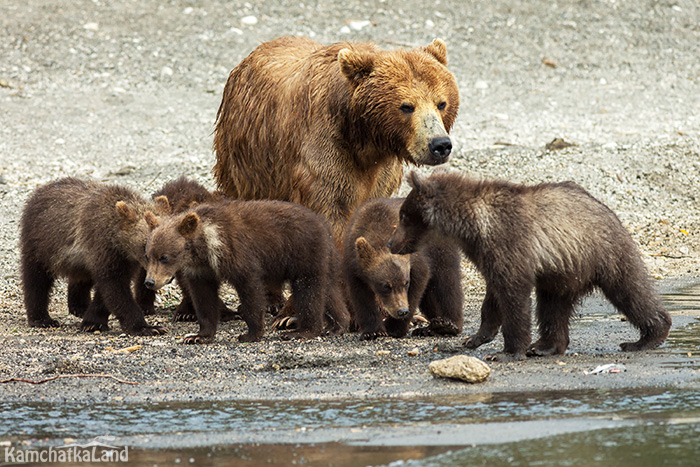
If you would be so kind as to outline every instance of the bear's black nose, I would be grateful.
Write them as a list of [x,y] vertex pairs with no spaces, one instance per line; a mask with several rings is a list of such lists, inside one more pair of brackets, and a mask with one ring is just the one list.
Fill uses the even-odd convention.
[[434,158],[440,161],[445,161],[451,152],[452,148],[452,144],[450,138],[446,136],[438,137],[431,140],[428,147],[431,154]]
[[402,308],[397,311],[397,315],[399,318],[403,318],[408,316],[409,313],[409,309],[407,308]]
[[146,278],[144,282],[144,286],[149,289],[153,289],[155,286],[155,280],[150,278]]

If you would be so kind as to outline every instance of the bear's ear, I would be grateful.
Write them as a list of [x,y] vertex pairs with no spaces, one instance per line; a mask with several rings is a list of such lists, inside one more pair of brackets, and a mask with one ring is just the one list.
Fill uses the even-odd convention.
[[360,264],[364,269],[368,269],[374,261],[376,255],[376,251],[368,241],[363,237],[358,237],[355,242],[355,247],[358,257]]
[[159,213],[163,215],[172,215],[172,208],[167,197],[165,196],[159,196],[154,199],[154,210]]
[[138,219],[136,212],[123,201],[118,201],[115,205],[115,209],[120,218],[120,224],[122,228],[125,228],[136,223]]
[[432,43],[422,49],[430,54],[443,65],[447,66],[447,58],[446,45],[443,41],[439,39],[435,39]]
[[408,182],[409,185],[416,193],[422,197],[430,197],[434,195],[434,186],[430,179],[428,178],[421,177],[416,171],[412,171],[409,175]]
[[341,71],[349,81],[355,85],[357,85],[371,73],[374,67],[374,56],[369,53],[363,53],[351,48],[344,48],[339,51],[338,56],[338,61]]
[[197,214],[193,213],[187,213],[180,222],[178,226],[178,231],[181,235],[187,239],[193,238],[199,224],[199,218]]
[[145,214],[145,218],[146,222],[149,227],[149,228],[152,232],[159,224],[159,220],[156,217],[151,211],[147,211]]

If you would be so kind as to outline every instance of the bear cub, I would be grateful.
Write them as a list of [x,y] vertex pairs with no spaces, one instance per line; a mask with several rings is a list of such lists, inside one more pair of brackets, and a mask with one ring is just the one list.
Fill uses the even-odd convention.
[[[463,251],[485,278],[486,295],[481,308],[481,324],[477,333],[464,341],[465,346],[473,349],[492,340],[501,327],[504,339],[504,354],[494,355],[495,360],[565,353],[569,343],[569,324],[577,301],[597,287],[640,333],[639,341],[622,343],[622,351],[635,351],[655,348],[665,341],[671,325],[671,320],[654,289],[636,244],[613,212],[574,182],[546,183],[529,186],[497,180],[478,179],[454,173],[435,173],[426,179],[413,172],[408,179],[412,189],[401,208],[399,226],[389,242],[393,252],[410,252],[426,232],[434,231],[459,240]],[[533,288],[536,292],[536,314],[540,339],[530,346],[530,295]]]
[[[213,340],[219,321],[217,301],[220,283],[225,280],[236,289],[241,303],[238,311],[248,327],[248,332],[239,336],[241,342],[259,341],[264,332],[264,318],[267,301],[266,293],[268,286],[279,288],[288,281],[291,287],[298,323],[298,330],[285,333],[287,338],[317,337],[321,332],[327,297],[343,297],[328,292],[327,288],[335,283],[331,278],[330,266],[336,253],[329,225],[321,216],[301,206],[281,201],[255,201],[221,200],[215,203],[200,205],[188,212],[161,219],[147,212],[146,219],[152,231],[147,244],[146,253],[148,261],[146,285],[155,291],[170,282],[178,271],[191,297],[200,327],[199,333],[186,336],[185,343],[207,343]],[[334,306],[344,306],[342,298]]]
[[[223,195],[218,192],[211,192],[198,182],[182,176],[174,180],[170,181],[152,195],[153,200],[164,197],[168,200],[167,214],[184,212],[196,205],[221,199]],[[146,272],[143,268],[134,288],[136,300],[147,315],[154,313],[155,292],[145,286]],[[196,315],[188,291],[182,287],[183,280],[178,280],[182,295],[181,303],[177,306],[172,319],[176,322],[196,321]],[[221,321],[228,321],[236,318],[237,314],[231,310],[219,298],[218,305],[221,316]]]
[[[48,315],[49,294],[56,278],[66,278],[68,283],[68,307],[71,314],[83,318],[81,329],[85,331],[108,330],[109,314],[115,315],[125,333],[141,335],[158,335],[166,332],[162,327],[149,325],[144,318],[143,311],[133,298],[131,283],[141,265],[145,265],[144,252],[149,229],[143,217],[148,210],[162,212],[163,198],[150,202],[128,188],[69,177],[57,180],[37,188],[26,202],[21,219],[20,228],[21,267],[25,306],[29,325],[33,327],[54,327],[60,324]],[[91,299],[93,286],[96,291]]]
[[455,335],[462,331],[463,319],[462,309],[463,295],[461,284],[460,255],[458,247],[454,242],[443,237],[422,243],[415,253],[402,255],[392,254],[386,245],[398,222],[402,198],[368,200],[357,209],[351,220],[345,237],[344,254],[344,275],[350,294],[351,308],[356,326],[361,334],[361,340],[368,340],[383,336],[402,337],[406,335],[416,312],[419,307],[429,321],[428,326],[414,330],[414,335]]

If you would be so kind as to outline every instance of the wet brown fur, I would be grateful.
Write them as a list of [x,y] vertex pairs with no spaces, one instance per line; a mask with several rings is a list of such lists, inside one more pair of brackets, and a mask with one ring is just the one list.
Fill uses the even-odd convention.
[[[70,313],[83,318],[81,327],[84,331],[107,330],[109,314],[115,315],[124,331],[131,334],[152,335],[165,333],[162,327],[148,325],[140,308],[132,296],[131,282],[141,264],[145,264],[145,246],[149,230],[142,216],[149,210],[160,212],[159,202],[150,202],[128,188],[72,178],[64,178],[37,188],[27,201],[22,215],[20,241],[22,278],[26,311],[29,325],[33,327],[52,327],[60,324],[48,315],[48,300],[55,278],[66,278],[68,282],[68,305]],[[95,292],[91,300],[91,291],[94,286]]]
[[[429,241],[423,241],[415,253],[403,255],[392,254],[387,246],[390,237],[398,223],[402,198],[368,200],[356,210],[348,225],[345,239],[344,274],[350,293],[353,317],[363,340],[388,335],[401,338],[407,334],[410,324],[419,307],[429,321],[428,327],[417,329],[414,333],[420,335],[449,334],[455,335],[461,332],[463,323],[461,277],[459,248],[454,242],[441,236],[436,236]],[[403,310],[404,315],[399,317],[398,310]]]
[[[214,144],[217,160],[213,172],[219,188],[233,199],[280,199],[304,205],[325,216],[331,223],[337,247],[341,248],[345,226],[355,207],[371,197],[388,197],[400,186],[403,162],[432,165],[445,162],[450,153],[438,155],[427,147],[439,137],[446,137],[457,115],[459,100],[455,79],[447,69],[446,46],[439,39],[425,47],[405,50],[383,51],[372,43],[341,43],[325,46],[304,38],[283,37],[260,45],[233,70],[228,79],[217,115]],[[402,104],[413,105],[412,113],[401,110]]]
[[264,333],[264,310],[267,304],[266,285],[270,284],[279,287],[286,282],[290,283],[298,321],[298,331],[287,333],[285,337],[312,337],[321,334],[324,309],[329,293],[330,267],[336,254],[329,226],[323,218],[302,206],[279,201],[240,201],[222,200],[215,203],[199,205],[189,212],[165,218],[160,221],[147,214],[147,220],[152,229],[147,246],[148,265],[147,279],[153,281],[155,290],[162,287],[179,271],[192,298],[200,328],[199,334],[186,337],[187,343],[203,343],[213,341],[220,317],[215,305],[221,281],[226,281],[235,287],[241,303],[239,311],[248,327],[248,332],[238,337],[241,342],[258,341]]
[[[573,182],[550,183],[528,186],[496,180],[476,179],[454,173],[435,173],[426,179],[412,173],[409,181],[413,188],[401,209],[400,225],[391,241],[392,251],[411,251],[416,240],[430,229],[460,240],[463,251],[486,279],[486,296],[481,309],[481,325],[478,332],[465,341],[466,347],[475,348],[492,340],[501,327],[505,341],[504,352],[511,356],[563,354],[569,345],[569,324],[577,301],[597,287],[640,333],[640,340],[620,344],[623,351],[651,349],[663,343],[669,332],[671,320],[654,289],[636,244],[613,212]],[[539,340],[530,346],[530,293],[534,287],[536,291]]]

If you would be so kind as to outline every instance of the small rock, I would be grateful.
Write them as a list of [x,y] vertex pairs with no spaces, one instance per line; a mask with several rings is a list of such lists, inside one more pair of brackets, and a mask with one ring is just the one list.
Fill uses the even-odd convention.
[[415,348],[408,351],[407,350],[407,355],[410,356],[417,356],[419,353],[419,349],[417,348]]
[[371,21],[367,20],[351,20],[347,22],[347,23],[351,30],[360,31],[366,27],[371,25]]
[[462,380],[471,383],[477,383],[485,381],[489,376],[491,371],[489,366],[481,360],[475,357],[463,355],[458,355],[445,359],[434,361],[429,364],[429,371],[434,376]]
[[390,352],[387,350],[379,350],[374,354],[377,356],[386,356],[390,355]]
[[83,27],[85,30],[96,31],[99,29],[99,23],[95,22],[89,22],[85,24],[84,25]]
[[562,138],[554,138],[552,141],[546,144],[545,149],[549,151],[561,150],[576,145],[566,141]]
[[553,61],[549,59],[545,58],[541,58],[543,59],[541,60],[544,65],[549,67],[552,68],[556,68],[557,66],[557,64]]
[[241,23],[245,24],[246,25],[254,25],[258,23],[258,21],[257,17],[250,15],[251,16],[246,16],[242,18],[241,19]]

